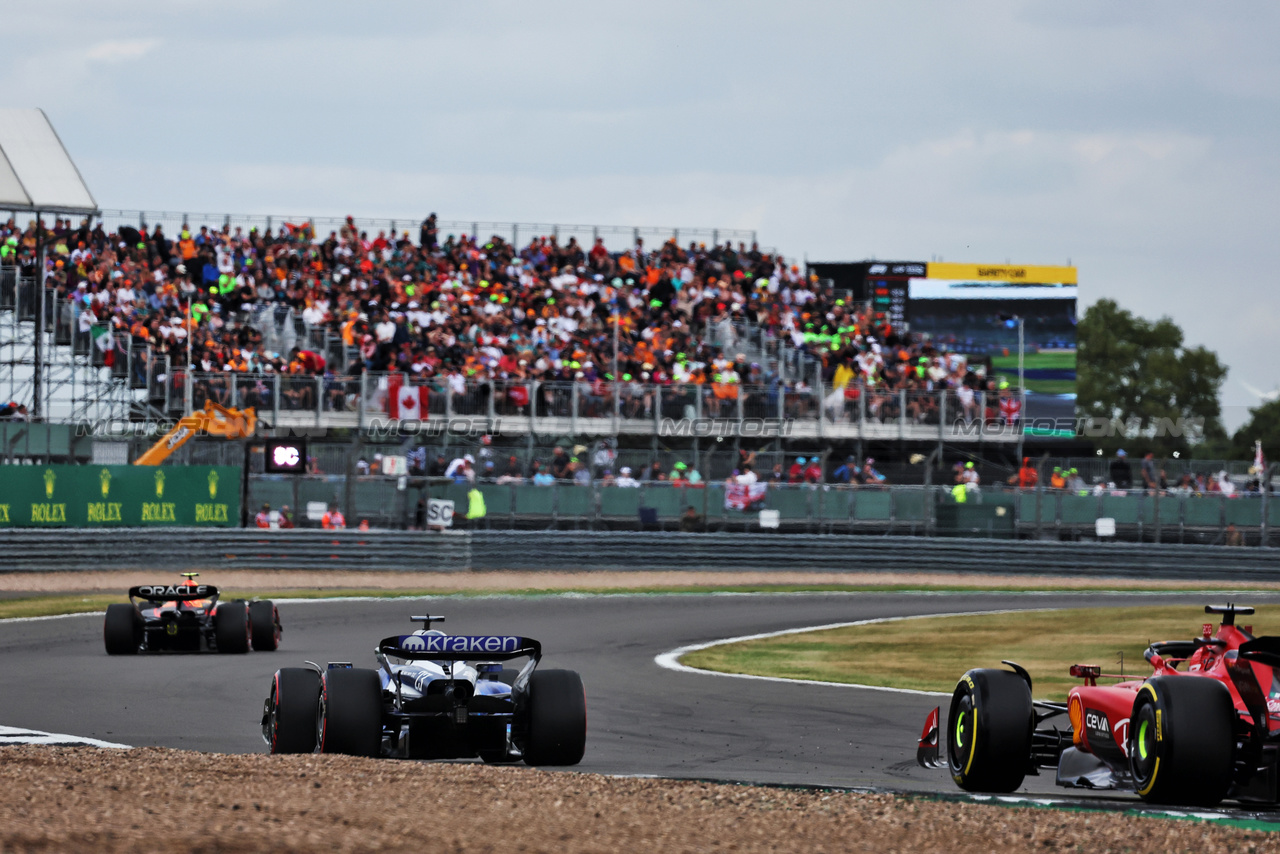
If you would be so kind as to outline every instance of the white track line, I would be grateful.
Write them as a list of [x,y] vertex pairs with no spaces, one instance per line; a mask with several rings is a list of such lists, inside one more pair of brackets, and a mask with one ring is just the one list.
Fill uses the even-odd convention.
[[79,617],[92,616],[103,617],[106,611],[87,611],[64,614],[29,617],[16,617],[0,619],[0,624],[34,622],[39,621],[58,620]]
[[850,683],[733,673],[696,668],[681,663],[679,659],[687,653],[739,642],[849,627],[937,617],[961,617],[1063,610],[1059,608],[1036,608],[1032,609],[1007,609],[888,617],[796,628],[729,638],[684,646],[656,656],[654,660],[658,666],[678,672],[793,684],[800,684],[869,690],[919,696],[950,697],[951,692],[937,692]]
[[94,747],[128,749],[129,745],[109,742],[85,737],[45,732],[31,729],[0,726],[0,746],[26,744],[53,746],[90,746]]

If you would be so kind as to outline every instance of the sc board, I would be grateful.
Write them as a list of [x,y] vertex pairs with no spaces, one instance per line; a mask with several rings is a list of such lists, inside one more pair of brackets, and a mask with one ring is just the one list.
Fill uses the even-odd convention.
[[429,499],[426,508],[426,525],[431,526],[451,527],[454,514],[454,501],[442,499]]

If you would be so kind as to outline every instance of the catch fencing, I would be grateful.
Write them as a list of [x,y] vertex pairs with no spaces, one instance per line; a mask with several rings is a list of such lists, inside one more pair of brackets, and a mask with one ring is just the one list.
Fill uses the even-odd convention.
[[433,499],[453,500],[456,509],[455,524],[488,529],[540,529],[611,530],[643,528],[679,529],[688,510],[693,509],[697,531],[759,532],[761,510],[776,511],[779,532],[838,534],[905,534],[929,537],[970,537],[1072,540],[1096,538],[1098,519],[1113,521],[1116,539],[1162,543],[1226,544],[1238,534],[1241,546],[1276,542],[1280,525],[1280,502],[1270,495],[1250,493],[1234,497],[1155,495],[1140,490],[1081,495],[1058,490],[981,489],[959,505],[945,486],[860,486],[772,484],[745,510],[726,506],[726,482],[710,481],[693,488],[662,480],[626,487],[558,481],[552,484],[481,482],[475,486],[484,498],[485,517],[477,520],[463,520],[472,486],[447,479],[328,475],[302,477],[254,474],[249,478],[247,507],[251,513],[267,502],[274,510],[288,504],[298,526],[317,525],[305,512],[307,507],[337,503],[352,527],[364,521],[374,528],[422,528],[425,503]]
[[1044,576],[1074,575],[1200,581],[1207,583],[1280,580],[1280,548],[1228,549],[1214,547],[1111,543],[1054,543],[1029,541],[925,540],[916,538],[722,533],[696,534],[645,532],[487,531],[441,532],[274,531],[191,529],[158,531],[0,531],[6,571],[146,570],[165,571],[221,569],[365,570],[442,573],[510,570],[637,571],[644,570],[882,572],[991,573]]
[[[497,236],[519,247],[539,237],[555,237],[562,247],[573,237],[587,252],[599,237],[611,251],[618,252],[634,246],[637,240],[644,240],[648,249],[656,249],[669,238],[684,246],[691,242],[717,244],[726,242],[756,244],[757,232],[752,229],[610,225],[473,220],[437,220],[438,241],[442,244],[451,236],[465,235],[482,240]],[[216,232],[222,229],[278,233],[282,227],[311,224],[318,240],[347,226],[346,218],[305,215],[242,214],[211,212],[151,211],[110,209],[101,211],[100,217],[104,230],[111,231],[127,226],[150,231],[159,223],[169,239],[176,239],[184,227],[196,232],[203,225]],[[413,217],[386,218],[354,217],[352,223],[358,231],[367,232],[371,239],[381,233],[391,237],[406,234],[417,245],[422,219]]]
[[445,432],[478,432],[508,435],[547,434],[578,436],[657,436],[669,438],[825,439],[1019,443],[1023,422],[997,416],[1001,400],[1017,400],[1021,410],[1023,395],[1016,389],[1000,395],[979,392],[963,403],[955,390],[889,391],[852,385],[844,390],[827,387],[816,369],[809,383],[798,380],[724,385],[685,383],[666,385],[637,382],[610,383],[467,380],[452,389],[442,376],[424,383],[412,375],[398,375],[412,398],[426,403],[418,416],[402,420],[387,398],[391,374],[367,372],[359,375],[327,374],[323,376],[191,372],[161,365],[153,373],[166,379],[154,386],[154,406],[167,416],[177,418],[185,411],[187,386],[191,385],[192,405],[199,409],[207,399],[232,407],[253,406],[265,423],[276,429],[340,428],[435,436]]

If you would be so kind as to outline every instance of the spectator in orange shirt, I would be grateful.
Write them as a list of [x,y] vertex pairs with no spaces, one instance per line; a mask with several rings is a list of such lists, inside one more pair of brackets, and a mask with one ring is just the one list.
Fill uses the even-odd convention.
[[339,509],[337,503],[331,503],[327,512],[322,517],[321,524],[324,529],[330,530],[345,529],[345,518]]
[[1034,488],[1038,482],[1038,473],[1034,466],[1030,465],[1030,457],[1024,457],[1022,465],[1014,476],[1009,477],[1009,483],[1016,484],[1019,488],[1024,489]]

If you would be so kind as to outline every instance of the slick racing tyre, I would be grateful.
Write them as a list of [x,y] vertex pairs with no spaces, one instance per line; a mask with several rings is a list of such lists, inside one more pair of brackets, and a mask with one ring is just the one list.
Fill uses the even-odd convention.
[[569,670],[534,671],[528,682],[527,710],[528,720],[526,742],[523,752],[524,761],[529,765],[562,766],[578,764],[584,755],[587,723],[587,718],[584,688],[579,674]]
[[1135,699],[1128,730],[1130,767],[1136,792],[1144,801],[1166,805],[1215,806],[1226,796],[1232,777],[1235,741],[1234,728],[1235,712],[1233,700],[1226,686],[1213,678],[1187,676],[1155,676],[1143,685]]
[[252,649],[256,651],[273,651],[278,648],[281,632],[278,613],[271,601],[267,600],[262,600],[249,603],[249,617]]
[[218,604],[214,617],[215,641],[219,653],[248,653],[250,633],[248,609],[244,599]]
[[110,604],[107,609],[104,624],[104,639],[106,651],[109,655],[131,655],[137,653],[143,640],[144,631],[141,618],[136,608],[130,604]]
[[357,668],[347,669],[329,669],[323,676],[317,721],[320,752],[375,757],[380,755],[382,735],[382,717],[381,684],[377,671]]
[[974,669],[963,675],[954,692],[948,718],[948,761],[953,780],[964,790],[978,792],[1006,793],[1015,791],[1022,783],[1030,763],[1030,752],[1034,718],[1030,687],[1018,673],[995,669]]
[[273,677],[263,716],[263,736],[272,754],[299,753],[312,753],[317,745],[317,713],[321,689],[321,678],[319,672],[306,668],[281,668]]

